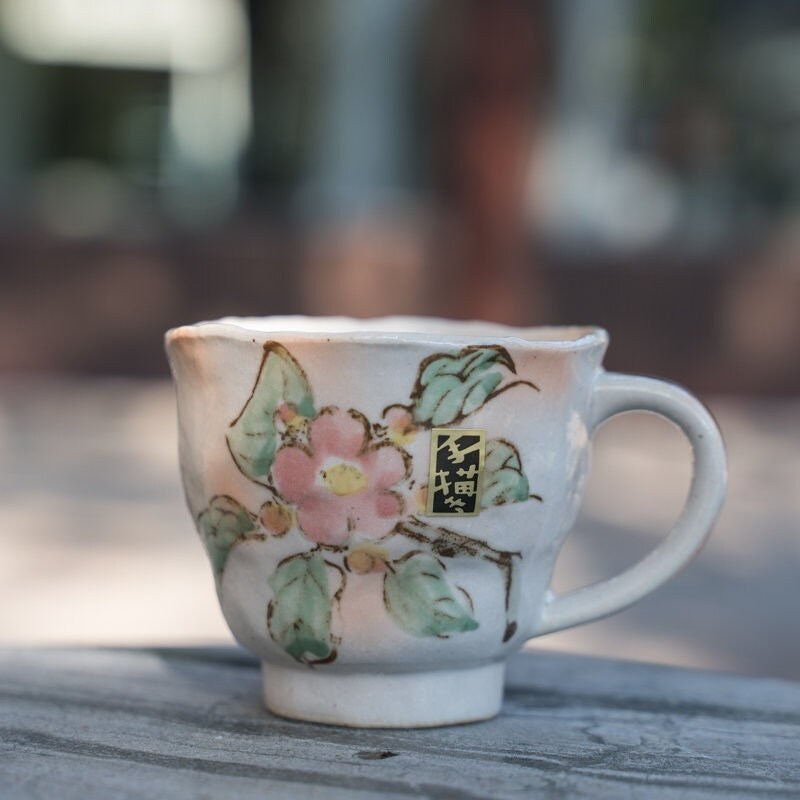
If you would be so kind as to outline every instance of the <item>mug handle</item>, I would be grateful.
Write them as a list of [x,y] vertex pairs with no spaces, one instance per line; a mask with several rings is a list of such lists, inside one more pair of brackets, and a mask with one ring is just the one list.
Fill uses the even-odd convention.
[[641,561],[615,577],[560,595],[548,591],[535,636],[553,632],[608,616],[634,603],[675,575],[698,553],[708,536],[724,499],[726,483],[726,455],[720,432],[711,414],[696,398],[675,384],[650,378],[612,373],[600,373],[593,390],[589,430],[591,434],[605,421],[621,413],[637,410],[651,411],[676,423],[690,442],[694,459],[693,475],[687,500],[679,519],[666,538]]

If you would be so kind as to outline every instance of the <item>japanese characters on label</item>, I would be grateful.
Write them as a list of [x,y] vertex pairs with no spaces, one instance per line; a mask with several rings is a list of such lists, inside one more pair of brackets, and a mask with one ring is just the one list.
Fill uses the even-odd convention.
[[485,434],[484,430],[446,429],[432,429],[429,481],[426,514],[433,516],[475,515],[479,513],[485,450]]

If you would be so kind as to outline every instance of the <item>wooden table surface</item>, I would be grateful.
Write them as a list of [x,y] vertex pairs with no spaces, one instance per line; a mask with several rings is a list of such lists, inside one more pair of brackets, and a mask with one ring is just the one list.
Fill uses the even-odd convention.
[[525,653],[510,661],[503,713],[492,721],[423,731],[355,730],[288,721],[271,715],[261,706],[258,662],[239,649],[225,647],[200,649],[7,648],[0,651],[0,797],[6,800],[21,798],[255,798],[350,799],[415,797],[466,800],[478,798],[800,798],[800,685],[790,682],[553,653]]

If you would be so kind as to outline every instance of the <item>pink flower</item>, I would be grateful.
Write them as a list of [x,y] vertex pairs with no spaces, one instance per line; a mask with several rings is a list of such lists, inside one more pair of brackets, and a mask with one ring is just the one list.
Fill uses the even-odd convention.
[[271,473],[277,489],[283,498],[296,506],[299,527],[310,540],[329,545],[343,545],[358,533],[373,540],[385,536],[395,527],[403,511],[403,499],[391,488],[408,475],[408,456],[401,450],[389,444],[370,445],[370,430],[368,421],[358,412],[329,408],[322,410],[309,426],[309,448],[294,445],[283,447],[277,454]]

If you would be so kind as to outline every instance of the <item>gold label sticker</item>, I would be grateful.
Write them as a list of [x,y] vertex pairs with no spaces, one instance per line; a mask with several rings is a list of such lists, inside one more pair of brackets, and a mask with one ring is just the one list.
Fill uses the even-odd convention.
[[485,431],[476,429],[454,429],[434,428],[431,433],[429,477],[426,515],[431,516],[463,516],[478,515],[480,507],[485,456]]

